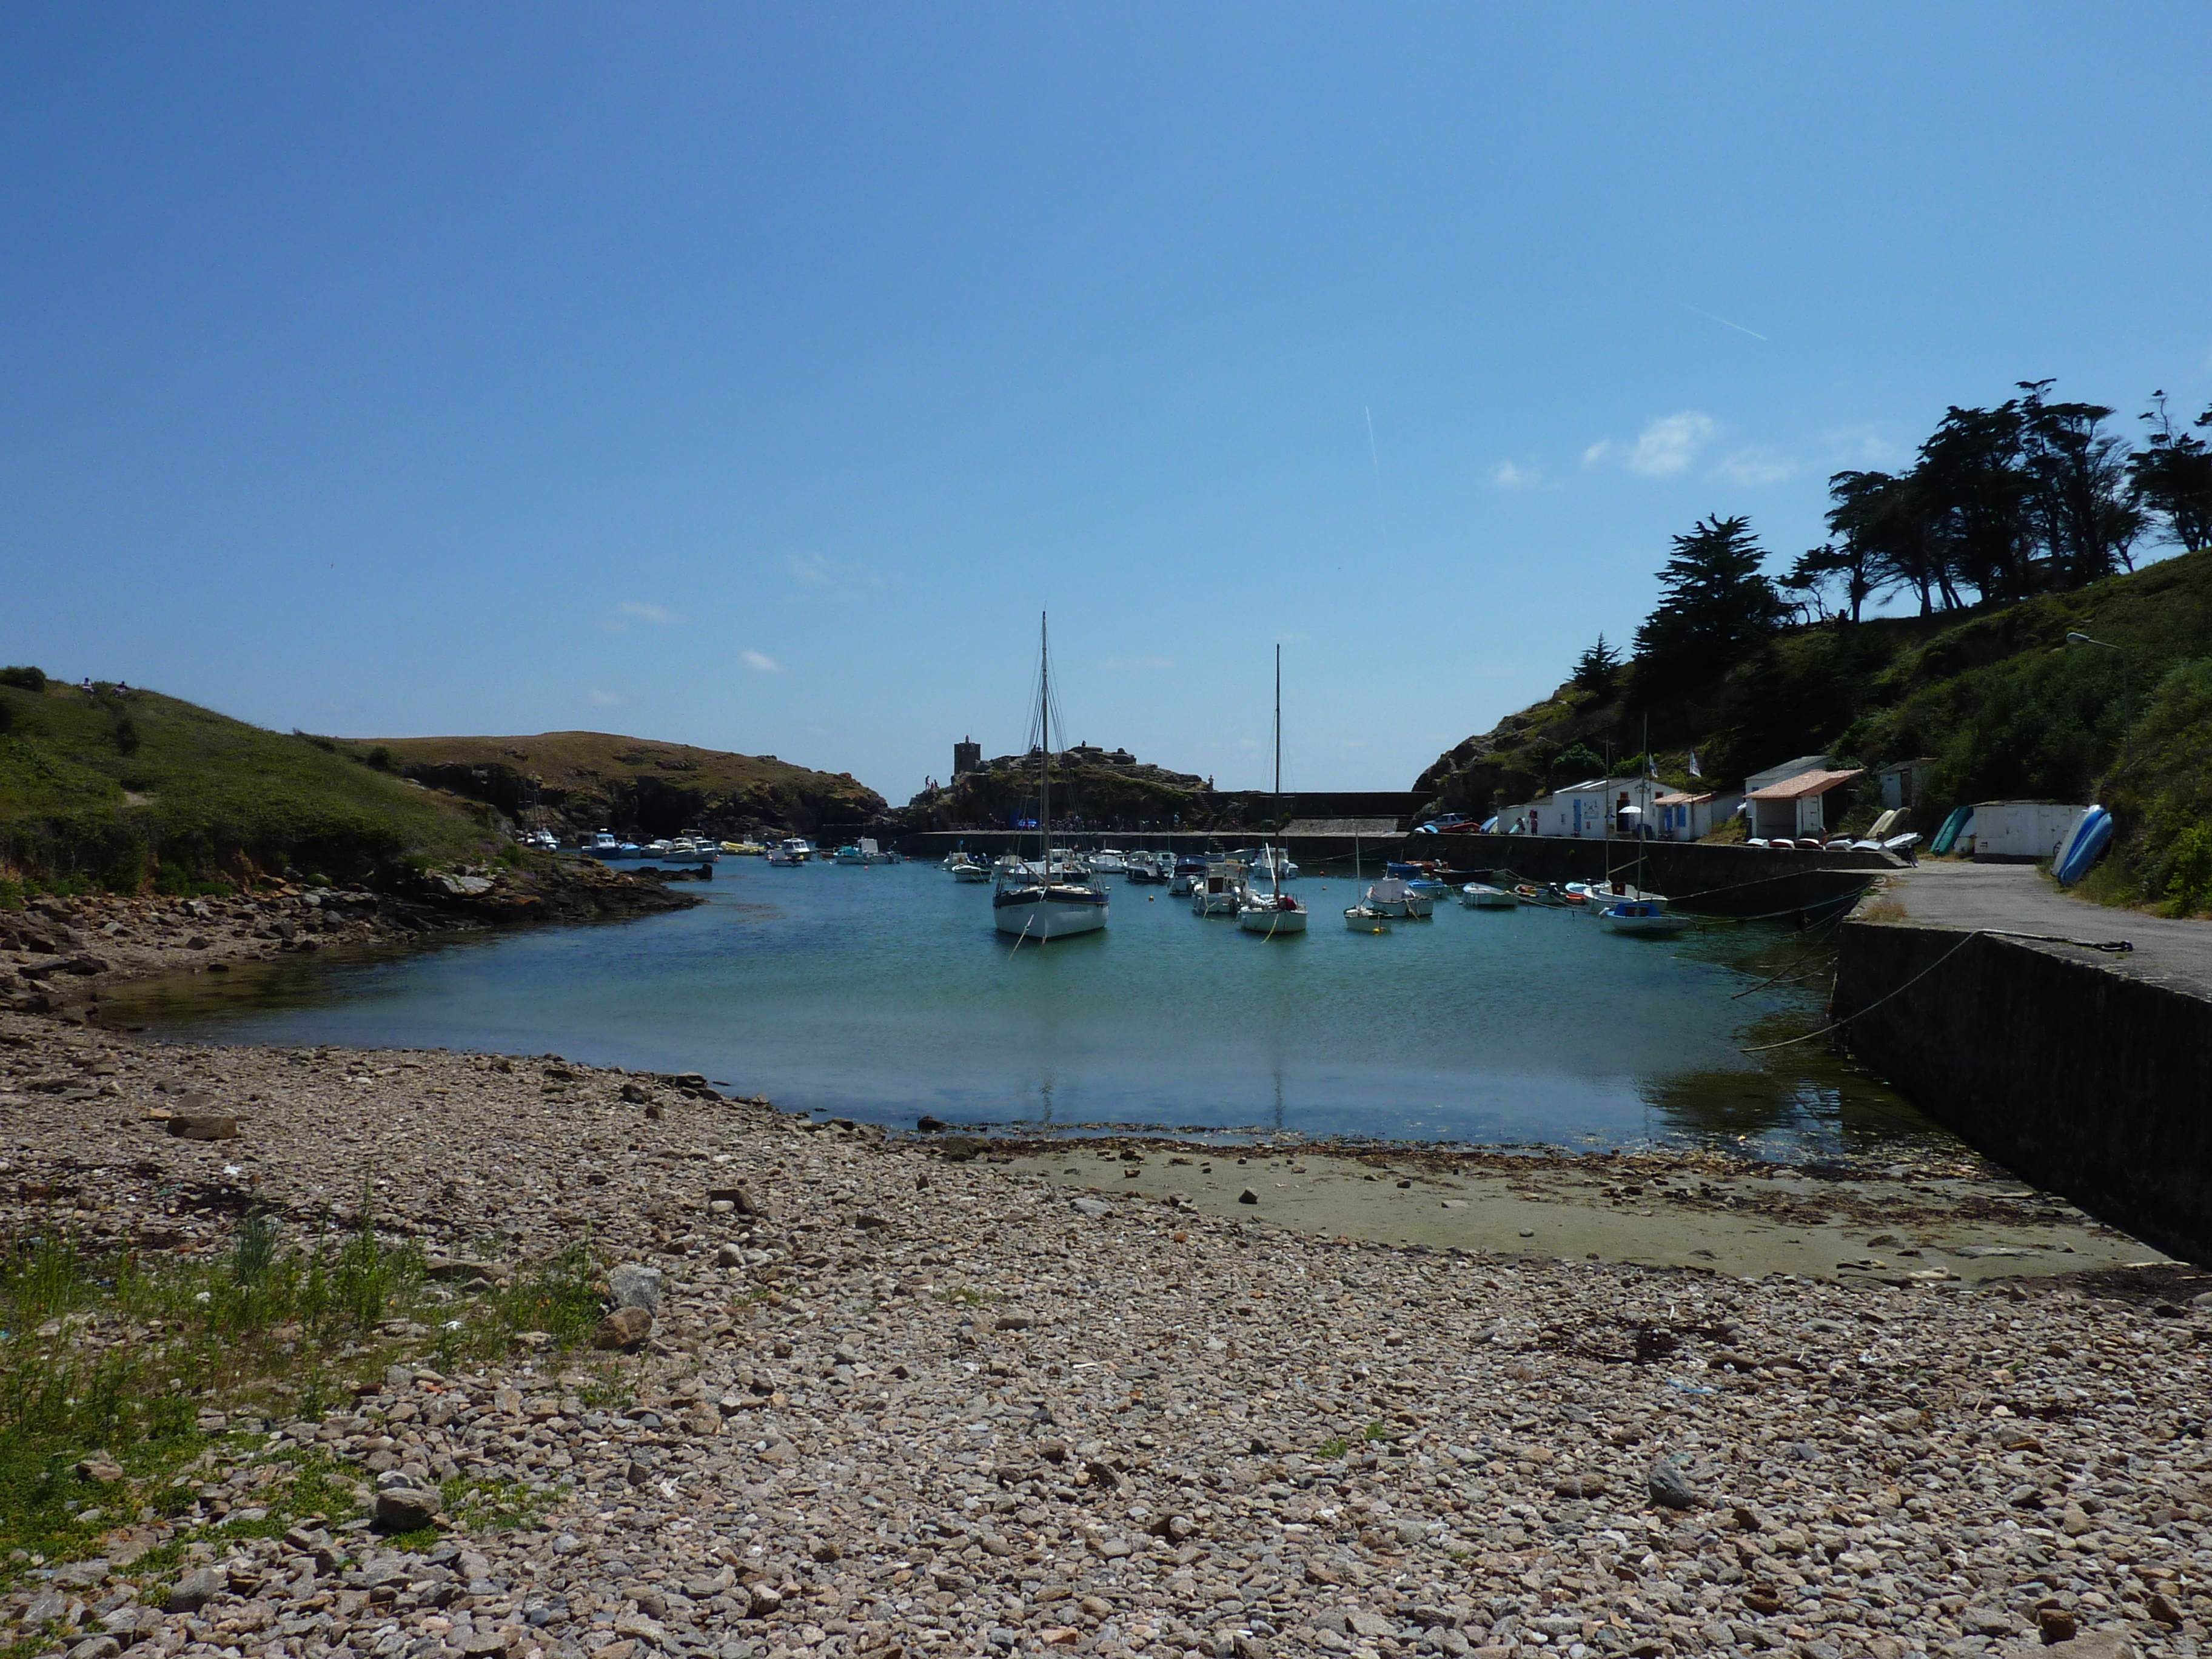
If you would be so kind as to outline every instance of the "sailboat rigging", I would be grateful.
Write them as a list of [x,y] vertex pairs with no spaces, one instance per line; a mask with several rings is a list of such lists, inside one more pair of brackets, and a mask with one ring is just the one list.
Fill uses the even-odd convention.
[[[1272,890],[1265,896],[1248,887],[1237,914],[1241,928],[1270,936],[1304,933],[1309,913],[1299,901],[1282,890],[1282,880],[1286,872],[1287,851],[1263,844],[1261,860],[1272,879]],[[1274,809],[1279,816],[1281,799],[1281,647],[1276,646],[1274,734]]]
[[1040,763],[1039,825],[1042,858],[1035,867],[1018,863],[1002,867],[994,895],[994,921],[998,932],[1017,935],[1018,941],[1042,940],[1102,929],[1107,921],[1108,897],[1093,876],[1071,866],[1055,869],[1053,858],[1050,806],[1052,732],[1049,677],[1048,619],[1041,614],[1039,700],[1033,734]]

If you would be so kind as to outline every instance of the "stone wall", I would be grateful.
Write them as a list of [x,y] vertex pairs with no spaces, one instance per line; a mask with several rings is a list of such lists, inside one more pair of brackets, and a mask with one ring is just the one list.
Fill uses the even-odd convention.
[[2212,1266],[2212,1001],[2118,963],[2088,960],[2065,948],[1933,927],[1852,920],[1844,925],[1833,1006],[1849,1048],[1929,1115],[1991,1158],[2172,1255]]

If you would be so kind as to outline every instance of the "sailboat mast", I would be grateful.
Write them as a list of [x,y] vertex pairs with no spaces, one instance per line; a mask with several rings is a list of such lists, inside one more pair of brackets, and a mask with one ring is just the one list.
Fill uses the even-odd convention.
[[1049,710],[1048,617],[1041,612],[1040,731],[1042,749],[1040,822],[1043,869],[1042,880],[1048,886],[1050,883],[1049,794],[1050,742]]
[[[1274,792],[1273,810],[1277,817],[1280,815],[1280,777],[1281,739],[1280,695],[1281,681],[1280,646],[1279,642],[1275,648],[1274,767]],[[1279,853],[1270,860],[1273,877],[1273,890],[1279,902],[1280,898],[1281,857],[1286,855]]]

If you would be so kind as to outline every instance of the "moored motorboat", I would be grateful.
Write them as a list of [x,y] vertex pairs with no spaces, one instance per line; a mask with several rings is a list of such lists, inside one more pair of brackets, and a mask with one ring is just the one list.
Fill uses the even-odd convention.
[[1390,932],[1390,918],[1386,913],[1370,905],[1363,903],[1345,908],[1344,915],[1348,930],[1359,933],[1382,933]]
[[1245,895],[1244,866],[1235,859],[1207,860],[1203,874],[1194,881],[1191,890],[1193,913],[1201,916],[1237,915]]
[[1464,908],[1517,908],[1521,902],[1518,894],[1483,883],[1468,883],[1461,889],[1461,902]]
[[1190,894],[1195,883],[1204,878],[1207,861],[1202,855],[1183,854],[1175,858],[1170,884],[1170,896],[1183,896]]
[[814,850],[811,844],[802,838],[791,837],[771,845],[766,854],[767,860],[770,865],[795,866],[805,863],[812,857]]

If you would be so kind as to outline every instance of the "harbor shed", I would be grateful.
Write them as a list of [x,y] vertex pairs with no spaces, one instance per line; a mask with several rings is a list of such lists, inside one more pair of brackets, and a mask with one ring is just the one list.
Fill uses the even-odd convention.
[[[1637,823],[1650,816],[1650,806],[1664,787],[1648,777],[1632,775],[1588,780],[1556,790],[1547,806],[1541,834],[1601,839],[1614,835],[1634,833]],[[1625,810],[1632,815],[1625,822],[1620,816]]]
[[1910,810],[1916,805],[1924,792],[1927,774],[1936,763],[1932,757],[1920,757],[1881,767],[1876,773],[1881,789],[1881,805],[1886,809]]
[[1759,789],[1815,771],[1830,769],[1832,765],[1832,758],[1824,753],[1803,756],[1748,775],[1743,780],[1743,788],[1747,795]]
[[1698,841],[1708,836],[1735,813],[1743,799],[1740,793],[1719,792],[1689,793],[1672,792],[1656,795],[1650,805],[1656,836],[1662,839],[1682,842]]
[[1828,801],[1837,797],[1839,808],[1844,801],[1838,794],[1864,774],[1863,769],[1835,769],[1820,767],[1747,788],[1746,799],[1751,807],[1750,835],[1768,840],[1826,839],[1828,830]]
[[2044,801],[2003,801],[1976,803],[1972,818],[1973,858],[1976,861],[2025,863],[2051,860],[2087,809],[2085,805]]

